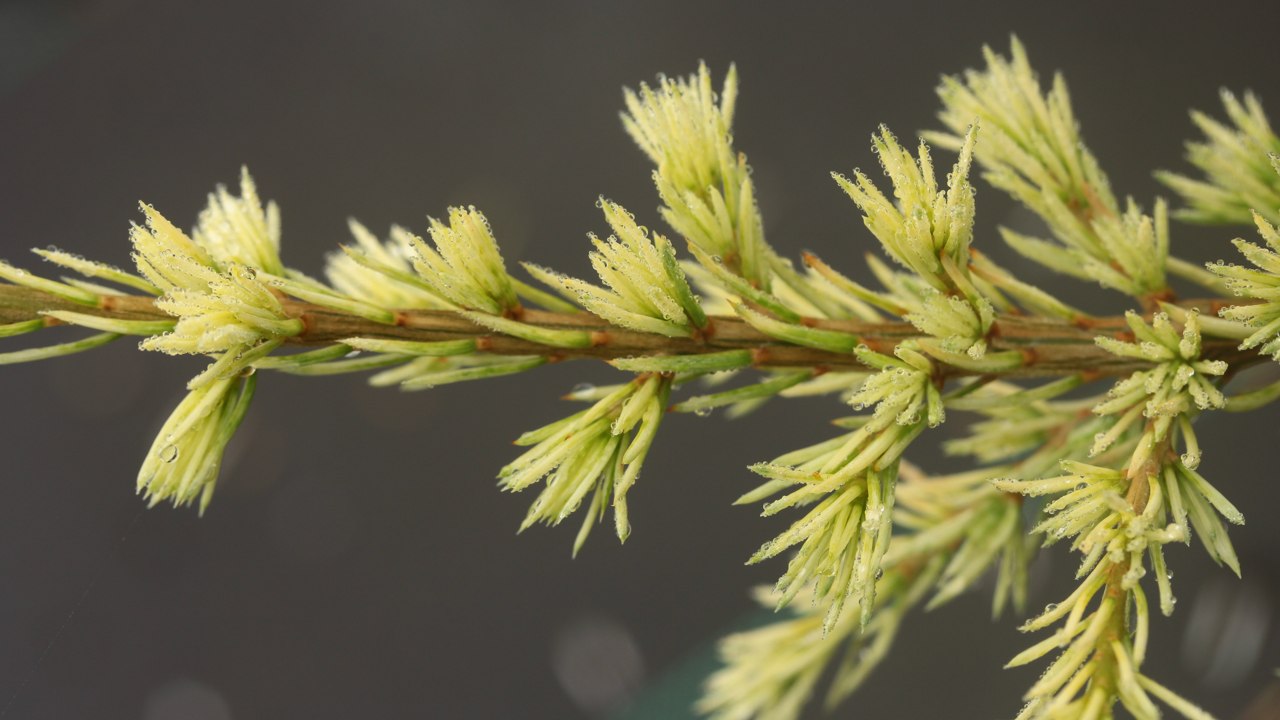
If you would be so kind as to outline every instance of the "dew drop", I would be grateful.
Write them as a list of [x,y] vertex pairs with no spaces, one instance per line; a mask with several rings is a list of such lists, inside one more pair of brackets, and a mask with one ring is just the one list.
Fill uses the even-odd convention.
[[570,393],[575,395],[580,394],[588,393],[595,390],[595,386],[590,383],[582,382],[584,383],[579,383],[573,386]]
[[712,409],[708,407],[698,407],[694,412],[695,415],[699,417],[707,417],[712,413]]
[[173,444],[170,444],[163,447],[159,452],[159,456],[162,461],[166,463],[172,463],[179,457],[179,450],[177,446]]

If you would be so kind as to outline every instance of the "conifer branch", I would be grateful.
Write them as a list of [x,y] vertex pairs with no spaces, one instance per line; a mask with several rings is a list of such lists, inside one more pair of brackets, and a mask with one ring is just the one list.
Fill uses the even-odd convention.
[[[370,385],[408,390],[522,373],[554,361],[592,359],[608,362],[627,379],[604,387],[579,386],[563,398],[590,406],[517,437],[524,451],[499,471],[499,486],[511,492],[540,488],[521,526],[558,525],[583,508],[574,554],[611,509],[620,542],[632,532],[627,501],[668,411],[741,415],[776,397],[837,396],[861,414],[835,420],[842,434],[750,466],[764,480],[737,500],[798,517],[747,561],[788,557],[788,566],[764,601],[789,614],[777,623],[729,638],[700,708],[723,718],[795,718],[833,657],[845,650],[828,697],[838,701],[863,682],[886,652],[909,609],[946,604],[995,567],[994,611],[1025,608],[1027,571],[1034,545],[1065,541],[1082,556],[1074,593],[1024,624],[1023,630],[1059,629],[1009,661],[1013,667],[1059,653],[1028,693],[1021,718],[1111,718],[1118,703],[1139,718],[1158,718],[1157,699],[1190,719],[1208,715],[1142,672],[1150,629],[1144,579],[1150,566],[1161,613],[1172,614],[1174,599],[1164,551],[1196,534],[1211,559],[1241,573],[1225,524],[1243,524],[1241,511],[1197,470],[1203,453],[1192,422],[1208,410],[1252,411],[1280,399],[1280,383],[1230,398],[1222,390],[1234,372],[1280,357],[1280,145],[1255,97],[1223,97],[1233,128],[1196,114],[1207,141],[1189,145],[1189,158],[1207,177],[1160,176],[1190,205],[1173,216],[1204,222],[1252,220],[1263,243],[1233,241],[1250,266],[1214,262],[1202,268],[1171,256],[1168,205],[1157,197],[1148,213],[1130,198],[1121,204],[1080,133],[1061,76],[1045,91],[1016,39],[1009,59],[986,50],[987,68],[942,81],[942,131],[925,136],[959,154],[942,183],[926,142],[911,152],[884,126],[872,138],[889,187],[860,171],[834,176],[891,263],[867,257],[880,289],[865,287],[808,252],[799,270],[768,245],[747,158],[731,144],[738,78],[732,68],[717,96],[708,69],[626,93],[623,125],[653,162],[662,219],[684,239],[690,260],[617,203],[599,199],[610,236],[589,235],[596,282],[521,263],[545,291],[510,275],[489,222],[475,207],[453,207],[421,237],[396,226],[384,242],[352,220],[353,243],[329,255],[323,282],[286,267],[280,255],[280,213],[242,172],[239,197],[219,186],[189,235],[148,205],[130,234],[136,273],[49,248],[36,254],[81,277],[46,278],[1,262],[0,339],[70,324],[96,333],[65,342],[0,352],[0,365],[62,357],[135,335],[142,349],[211,358],[161,429],[141,465],[136,488],[151,503],[208,506],[227,445],[247,412],[262,370],[309,376],[371,371]],[[1012,249],[1053,270],[1126,294],[1147,312],[1104,317],[1087,315],[973,250],[976,204],[969,169],[976,164],[991,182],[1044,220],[1044,239],[1002,231]],[[950,410],[980,417],[942,449],[977,461],[977,468],[928,479],[906,458],[912,444],[945,421]],[[1230,297],[1175,301],[1170,274]],[[672,397],[696,381],[712,387],[748,368],[753,379],[728,389]]]
[[[586,331],[592,335],[590,347],[564,348],[501,334],[469,320],[459,312],[444,310],[397,310],[393,326],[329,308],[285,298],[280,301],[286,317],[302,321],[303,331],[284,340],[291,345],[327,345],[358,337],[433,342],[474,338],[481,351],[495,355],[536,355],[555,360],[593,358],[607,361],[635,357],[691,355],[742,349],[752,350],[752,366],[764,368],[854,369],[867,367],[854,355],[788,343],[753,328],[738,316],[709,316],[702,338],[667,337],[618,327],[590,314],[521,309],[520,322],[542,329]],[[1013,377],[1068,376],[1083,373],[1097,377],[1123,375],[1151,366],[1148,361],[1114,356],[1094,344],[1098,335],[1124,335],[1129,331],[1123,316],[1090,318],[1073,323],[1026,316],[997,316],[989,333],[991,350],[1020,352],[1025,360],[1012,368],[980,371],[939,361],[941,376],[999,375]],[[42,291],[18,285],[0,285],[0,325],[44,319],[46,326],[63,324],[49,313],[72,312],[111,320],[170,323],[173,317],[156,307],[154,298],[135,295],[106,295],[98,307],[91,307]],[[899,343],[926,337],[909,323],[805,318],[803,327],[849,334],[877,352],[891,352]],[[1216,340],[1205,343],[1205,357],[1226,360],[1236,369],[1267,359],[1258,353],[1239,349],[1237,340]],[[1234,303],[1226,299],[1202,299],[1180,302],[1177,307],[1211,313]]]

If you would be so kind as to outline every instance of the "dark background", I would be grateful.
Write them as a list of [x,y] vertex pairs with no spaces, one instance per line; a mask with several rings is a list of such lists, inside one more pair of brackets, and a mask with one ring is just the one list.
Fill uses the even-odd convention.
[[[284,210],[286,263],[312,273],[345,235],[349,214],[382,233],[392,221],[420,230],[449,204],[474,203],[489,215],[509,262],[527,258],[586,276],[586,231],[604,229],[593,201],[603,192],[658,226],[648,164],[619,127],[620,87],[708,62],[718,78],[732,59],[743,75],[735,142],[751,158],[770,240],[788,255],[809,247],[854,272],[873,241],[827,172],[874,165],[868,134],[883,121],[905,137],[933,124],[937,76],[979,64],[983,42],[1006,50],[1009,32],[1020,34],[1042,74],[1065,71],[1086,136],[1119,192],[1148,202],[1160,190],[1149,171],[1179,167],[1191,105],[1218,113],[1217,88],[1256,89],[1280,119],[1276,3],[1159,4],[1016,3],[1001,7],[908,3],[547,3],[30,1],[0,3],[0,255],[31,267],[26,248],[50,244],[123,265],[139,198],[188,226],[215,182],[233,183],[243,162]],[[747,568],[741,561],[790,519],[762,520],[728,502],[753,483],[743,466],[829,435],[825,421],[848,410],[824,401],[779,403],[743,421],[671,416],[632,497],[635,533],[623,548],[601,527],[575,562],[569,559],[574,527],[513,533],[531,498],[499,494],[492,479],[517,434],[569,412],[555,398],[578,381],[609,379],[605,368],[577,363],[490,382],[412,394],[365,388],[361,378],[262,377],[257,403],[231,452],[208,516],[161,507],[146,513],[132,489],[138,461],[200,361],[137,352],[127,340],[85,356],[3,369],[0,498],[0,718],[467,718],[682,717],[710,663],[712,641],[753,616],[746,588],[777,577],[783,561]],[[1199,547],[1172,551],[1179,612],[1155,621],[1150,673],[1224,717],[1276,717],[1277,638],[1276,413],[1273,408],[1246,417],[1210,416],[1201,426],[1205,472],[1243,509],[1251,524],[1231,531],[1245,569],[1242,583],[1213,567]],[[986,591],[910,619],[891,657],[837,718],[1012,717],[1038,670],[999,670],[1027,642],[1011,617],[992,624]],[[997,191],[980,190],[978,245],[1002,258],[995,225],[1036,226]],[[1224,257],[1237,230],[1176,227],[1175,252],[1197,260]],[[1036,565],[1033,608],[1060,598],[1075,561],[1052,551]],[[1071,283],[1054,285],[1090,308],[1123,308],[1120,296]],[[918,444],[914,457],[932,470],[952,468],[929,441],[959,431],[959,421]],[[1016,262],[1033,281],[1044,271]]]

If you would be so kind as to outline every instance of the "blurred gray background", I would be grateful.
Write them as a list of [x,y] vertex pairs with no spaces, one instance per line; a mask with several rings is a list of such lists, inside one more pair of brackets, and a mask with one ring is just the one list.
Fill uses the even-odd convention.
[[[0,12],[0,256],[33,266],[25,250],[50,244],[123,265],[139,198],[189,226],[215,182],[233,183],[243,163],[283,209],[287,263],[315,273],[353,215],[381,233],[394,221],[419,230],[449,204],[474,203],[488,214],[509,260],[530,259],[585,276],[588,230],[603,230],[594,199],[604,193],[658,226],[648,164],[619,127],[620,87],[708,62],[718,77],[735,60],[743,76],[735,142],[751,158],[770,241],[789,254],[810,248],[854,273],[873,241],[827,172],[874,165],[868,135],[883,121],[905,137],[933,125],[937,76],[978,64],[983,42],[1006,50],[1009,32],[1020,34],[1042,74],[1066,72],[1085,135],[1120,192],[1151,202],[1154,167],[1180,168],[1190,106],[1218,112],[1217,88],[1256,89],[1280,119],[1276,2],[1169,4],[1012,3],[997,7],[950,3],[553,3],[2,1]],[[132,486],[141,455],[201,361],[138,353],[127,340],[78,358],[3,369],[0,498],[0,718],[684,718],[720,634],[756,618],[746,589],[780,574],[783,561],[745,568],[742,560],[790,519],[763,520],[728,503],[753,482],[743,466],[829,435],[826,422],[847,410],[824,401],[780,403],[742,421],[671,416],[632,497],[635,533],[623,548],[602,527],[571,562],[572,527],[514,532],[531,498],[499,494],[492,476],[512,455],[511,438],[570,411],[557,397],[577,382],[608,380],[607,368],[573,363],[514,378],[412,394],[365,388],[361,378],[265,377],[206,517],[161,506],[145,514]],[[1280,581],[1275,450],[1280,436],[1274,408],[1246,417],[1206,417],[1204,469],[1246,513],[1251,524],[1231,531],[1246,570],[1243,583],[1211,565],[1199,548],[1172,551],[1179,612],[1156,622],[1149,672],[1225,718],[1276,717]],[[1011,617],[992,623],[985,591],[911,619],[891,657],[836,718],[1009,718],[1038,670],[999,670],[1027,642]],[[1003,259],[995,225],[1036,226],[994,190],[979,191],[979,246]],[[1222,258],[1240,230],[1176,227],[1175,252],[1194,259]],[[1059,598],[1075,561],[1053,551],[1036,565],[1033,608]],[[1119,309],[1121,298],[1086,285],[1057,284],[1083,305]],[[917,460],[932,470],[956,467],[931,448],[958,423],[918,443]],[[1038,282],[1044,271],[1009,260]]]

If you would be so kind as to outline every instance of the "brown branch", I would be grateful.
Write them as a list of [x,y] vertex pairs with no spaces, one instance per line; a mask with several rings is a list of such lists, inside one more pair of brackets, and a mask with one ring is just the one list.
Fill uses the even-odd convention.
[[[597,342],[592,347],[571,349],[553,347],[499,334],[448,311],[408,310],[397,312],[397,325],[387,325],[286,298],[283,303],[287,315],[303,320],[306,329],[288,342],[306,345],[331,344],[350,337],[388,338],[422,341],[453,340],[468,337],[485,338],[484,351],[501,355],[541,355],[560,359],[583,358],[611,359],[640,356],[697,354],[735,349],[755,349],[758,366],[854,369],[862,367],[853,355],[784,343],[763,334],[736,317],[716,316],[698,338],[671,338],[619,328],[587,313],[560,313],[528,309],[521,314],[522,322],[541,327],[592,331]],[[1122,317],[1102,317],[1068,322],[1022,316],[1000,316],[992,327],[988,343],[993,352],[1013,350],[1024,354],[1024,365],[998,374],[1009,376],[1059,376],[1085,372],[1097,377],[1121,375],[1149,367],[1149,363],[1112,355],[1096,346],[1093,339],[1100,334],[1128,338],[1128,327]],[[22,286],[0,285],[0,324],[39,318],[42,311],[65,310],[127,320],[169,320],[149,296],[106,296],[99,307],[89,307]],[[890,352],[899,342],[921,336],[912,325],[902,322],[871,323],[847,320],[812,319],[804,322],[808,326],[850,333],[878,352]],[[1238,350],[1234,341],[1211,340],[1204,343],[1204,357],[1228,361],[1234,368],[1260,361],[1258,353]],[[1225,301],[1216,299],[1180,303],[1185,307],[1213,311]],[[942,363],[942,377],[973,375],[972,371]]]

